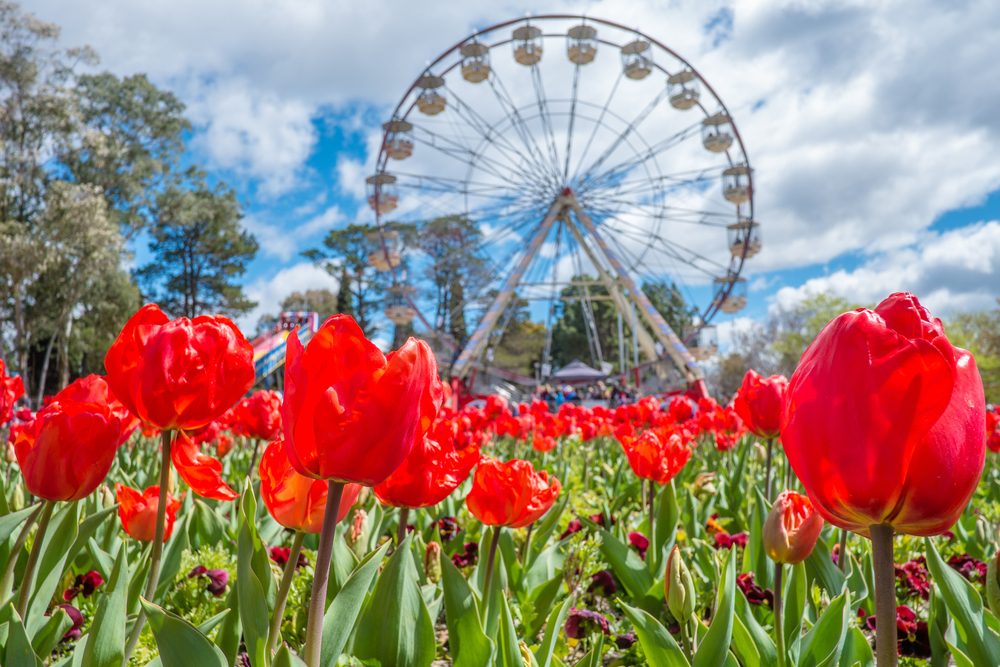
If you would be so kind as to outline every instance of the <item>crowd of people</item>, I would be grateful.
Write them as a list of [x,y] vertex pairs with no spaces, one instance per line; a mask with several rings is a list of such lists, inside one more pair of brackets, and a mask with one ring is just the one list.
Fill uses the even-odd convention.
[[555,385],[541,384],[532,395],[533,399],[541,400],[548,403],[552,412],[557,412],[560,406],[567,402],[582,406],[582,401],[605,401],[607,406],[612,409],[622,405],[627,405],[635,402],[642,396],[640,391],[636,388],[630,388],[626,384],[615,381],[607,383],[599,381],[595,384],[587,385],[585,389],[580,389],[568,384]]

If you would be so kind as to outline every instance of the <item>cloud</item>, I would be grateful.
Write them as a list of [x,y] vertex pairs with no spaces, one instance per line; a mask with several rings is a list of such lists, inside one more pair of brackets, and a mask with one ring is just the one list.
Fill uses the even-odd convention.
[[311,236],[317,233],[327,231],[346,220],[346,217],[338,205],[334,205],[329,207],[322,213],[314,217],[298,227],[296,232],[304,238]]
[[259,318],[266,314],[274,315],[280,311],[282,301],[293,292],[303,292],[309,289],[327,289],[334,293],[338,292],[339,282],[323,269],[309,262],[301,262],[292,266],[281,269],[270,278],[258,278],[245,287],[245,292],[250,299],[257,302],[258,306],[252,311],[239,319],[237,323],[244,332],[250,335],[254,331]]
[[782,287],[775,295],[773,303],[788,308],[810,293],[829,291],[858,303],[874,304],[894,292],[907,291],[916,294],[923,304],[938,316],[945,316],[953,312],[995,307],[997,296],[996,276],[1000,276],[1000,221],[978,223],[946,232],[922,234],[919,241],[911,246],[877,254],[853,271],[839,270],[828,275],[811,279],[797,287]]
[[278,258],[287,262],[297,251],[297,245],[294,238],[276,225],[264,222],[254,215],[248,215],[242,219],[242,225],[255,236],[264,255]]

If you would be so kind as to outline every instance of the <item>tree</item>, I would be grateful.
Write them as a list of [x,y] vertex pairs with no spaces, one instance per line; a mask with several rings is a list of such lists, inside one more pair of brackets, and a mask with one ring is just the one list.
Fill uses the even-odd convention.
[[149,296],[156,299],[165,310],[176,316],[194,317],[206,313],[217,313],[232,317],[244,314],[255,307],[256,303],[246,298],[241,286],[232,281],[245,273],[247,265],[254,257],[258,249],[256,238],[238,224],[243,214],[234,192],[221,182],[214,189],[208,186],[203,172],[193,168],[187,171],[184,184],[170,186],[157,197],[154,208],[154,223],[150,231],[153,238],[149,248],[156,258],[136,272],[136,278]]
[[[493,357],[490,366],[519,373],[529,377],[534,377],[534,364],[541,361],[545,343],[546,333],[544,324],[531,321],[527,300],[519,298],[515,294],[508,304],[499,321],[501,325],[507,324],[502,330],[498,329],[492,332],[488,340],[488,350],[493,350]],[[497,294],[494,289],[489,295],[492,299]]]
[[[598,368],[599,361],[609,362],[618,367],[617,311],[613,301],[608,300],[608,291],[602,284],[592,284],[587,286],[575,285],[564,287],[560,292],[560,300],[555,307],[555,321],[552,328],[552,364],[557,369],[577,358]],[[593,333],[587,322],[587,301],[583,300],[585,287],[593,299],[588,302],[597,330],[596,342],[599,346],[600,356]],[[595,278],[585,275],[572,276],[571,282],[593,282]]]
[[321,324],[337,312],[338,296],[327,289],[308,289],[305,293],[293,292],[281,302],[282,311],[292,311],[317,312]]
[[961,312],[953,315],[948,321],[946,331],[948,337],[953,345],[969,350],[975,358],[983,383],[987,402],[996,405],[1000,404],[1000,308],[975,312]]
[[477,252],[482,239],[482,233],[475,222],[463,215],[451,215],[430,220],[421,225],[417,234],[418,247],[431,259],[424,273],[434,286],[436,326],[448,332],[454,341],[461,346],[468,337],[465,309],[468,305],[466,294],[469,287],[473,287],[473,294],[479,292],[485,281],[487,270],[486,262]]
[[[689,307],[674,282],[668,285],[664,280],[657,282],[644,282],[641,289],[659,313],[678,337],[684,339],[685,331],[693,324],[693,317],[698,313],[697,308]],[[642,321],[650,334],[656,337],[651,326],[648,322]]]

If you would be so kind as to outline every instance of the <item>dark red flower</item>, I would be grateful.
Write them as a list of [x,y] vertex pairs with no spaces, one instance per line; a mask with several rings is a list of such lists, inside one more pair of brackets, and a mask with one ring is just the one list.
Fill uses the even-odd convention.
[[[286,565],[291,554],[291,548],[287,547],[271,547],[269,550],[269,558],[282,568]],[[306,566],[310,563],[304,553],[300,551],[296,564],[296,570]]]
[[82,635],[82,628],[85,622],[84,616],[77,608],[70,604],[60,604],[57,608],[64,610],[72,621],[73,625],[64,635],[61,641],[73,641],[79,639]]
[[567,638],[578,639],[583,639],[596,632],[601,632],[606,635],[610,635],[607,619],[601,614],[597,612],[585,609],[579,609],[572,607],[569,611],[565,624],[565,633]]
[[929,599],[930,589],[930,574],[926,567],[926,560],[924,556],[919,556],[918,558],[908,561],[900,565],[895,565],[895,574],[900,583],[902,589],[909,595],[918,595],[925,600]]
[[966,554],[950,556],[947,564],[960,573],[966,579],[973,582],[983,580],[987,573],[987,564]]
[[582,530],[582,522],[578,519],[572,519],[568,524],[566,530],[563,531],[560,536],[560,540],[565,539],[570,536]]
[[197,565],[191,570],[187,576],[189,579],[197,577],[207,577],[209,582],[205,589],[216,597],[221,597],[225,592],[228,582],[229,575],[226,570],[218,569],[208,570],[204,565]]
[[748,535],[744,532],[738,533],[733,535],[723,532],[722,533],[718,533],[714,536],[716,549],[724,548],[727,549],[731,549],[734,545],[743,548],[747,547]]
[[474,566],[478,561],[478,544],[474,542],[468,542],[464,544],[464,551],[452,555],[451,559],[454,565],[459,568]]
[[640,558],[644,560],[648,548],[650,543],[648,538],[640,532],[630,532],[628,536],[630,545],[638,551]]
[[748,602],[752,604],[766,604],[770,607],[773,607],[774,601],[774,595],[772,589],[762,589],[759,585],[754,582],[755,575],[751,572],[742,574],[737,577],[737,584],[746,597]]
[[597,593],[603,597],[609,598],[615,594],[617,589],[613,575],[609,570],[602,570],[591,576],[591,583],[587,589],[587,593]]
[[[897,651],[899,655],[926,659],[932,656],[927,622],[917,619],[916,613],[907,605],[897,606]],[[866,622],[868,629],[874,632],[876,628],[876,616],[869,616]]]
[[102,576],[96,571],[91,571],[83,575],[76,575],[73,586],[65,590],[63,594],[63,599],[68,602],[74,599],[77,595],[81,595],[85,598],[89,598],[95,591],[97,587],[101,586],[104,582]]
[[629,633],[627,634],[620,634],[615,636],[615,643],[618,648],[623,651],[628,650],[637,640],[635,633]]
[[449,542],[454,539],[460,528],[455,517],[444,517],[438,520],[438,529],[442,542]]

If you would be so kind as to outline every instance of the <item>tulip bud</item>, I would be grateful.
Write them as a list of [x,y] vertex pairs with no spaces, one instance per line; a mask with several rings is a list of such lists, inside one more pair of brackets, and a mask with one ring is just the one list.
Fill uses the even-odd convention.
[[16,456],[15,449],[12,442],[8,441],[6,444],[5,459],[7,463],[12,463],[16,462]]
[[767,451],[765,447],[759,442],[754,442],[754,452],[757,463],[765,463],[767,458]]
[[666,565],[666,575],[664,583],[665,593],[668,609],[678,622],[686,622],[693,613],[696,599],[696,594],[693,579],[680,554],[679,547],[675,545],[671,552]]
[[975,540],[977,544],[983,547],[989,544],[991,531],[989,521],[981,514],[977,516],[975,531]]
[[356,509],[353,516],[350,529],[347,535],[348,541],[353,551],[359,558],[363,558],[366,553],[368,537],[369,537],[368,517],[366,512],[361,509]]
[[778,563],[795,565],[803,561],[812,551],[825,521],[815,510],[807,497],[791,491],[785,491],[777,496],[762,529],[762,540],[765,551],[770,558]]
[[427,544],[425,552],[424,567],[427,580],[435,584],[439,582],[442,576],[441,561],[441,547],[436,541],[432,541]]
[[108,486],[102,484],[99,489],[100,503],[102,509],[107,509],[115,505],[117,501],[115,494]]
[[168,494],[174,494],[176,490],[176,475],[173,466],[170,466],[168,470]]
[[523,640],[519,644],[521,659],[523,667],[532,667],[536,664],[533,658],[533,655]]
[[25,496],[22,484],[18,483],[15,486],[10,502],[11,510],[18,511],[24,508],[25,504]]
[[717,473],[711,472],[698,475],[693,485],[693,491],[695,495],[699,500],[706,496],[715,495],[717,492],[714,482]]

